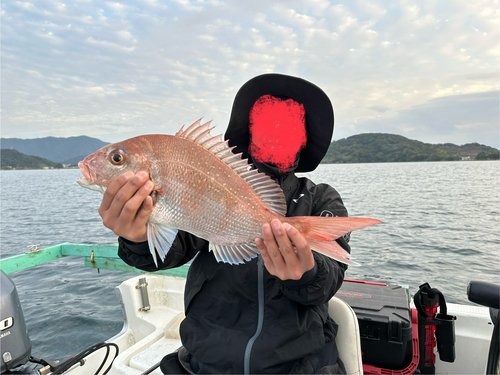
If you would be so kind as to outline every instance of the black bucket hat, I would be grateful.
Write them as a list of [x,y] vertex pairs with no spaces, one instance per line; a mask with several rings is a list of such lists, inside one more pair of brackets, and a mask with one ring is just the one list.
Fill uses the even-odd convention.
[[307,144],[300,154],[300,160],[296,172],[309,172],[314,170],[319,164],[329,148],[334,129],[334,116],[332,104],[325,92],[317,86],[303,79],[286,75],[272,73],[257,76],[245,83],[237,93],[233,105],[228,127],[225,133],[225,140],[229,139],[229,146],[236,146],[234,153],[243,153],[242,158],[249,158],[248,148],[250,139],[249,128],[250,111],[254,104],[261,96],[270,95],[284,99],[290,98],[302,104],[305,110],[305,122],[307,134]]

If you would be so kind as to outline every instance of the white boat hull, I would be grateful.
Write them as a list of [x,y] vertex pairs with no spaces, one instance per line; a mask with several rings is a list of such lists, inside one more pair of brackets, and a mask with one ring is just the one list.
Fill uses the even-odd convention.
[[[109,373],[111,375],[139,375],[154,366],[167,354],[176,351],[181,345],[179,334],[179,325],[183,318],[184,306],[183,302],[185,279],[172,276],[147,275],[134,277],[122,283],[117,289],[117,294],[123,306],[125,317],[125,323],[121,332],[109,340],[119,346],[120,352],[115,360]],[[436,374],[484,374],[485,370],[493,327],[488,309],[483,307],[448,303],[448,314],[457,316],[455,328],[456,341],[455,345],[456,359],[453,363],[439,361],[439,354],[436,353]],[[102,363],[104,356],[104,349],[89,356],[84,366],[76,366],[68,372],[72,375],[93,373]],[[143,277],[147,279],[149,300],[151,307],[150,311],[141,311],[143,304],[140,291],[136,288]],[[351,374],[362,374],[361,356],[358,344],[358,353],[355,353]],[[162,375],[158,367],[151,374]],[[105,369],[112,360],[108,359]],[[359,358],[359,366],[355,365]],[[357,323],[351,327],[357,327]],[[359,330],[355,333],[359,336]]]

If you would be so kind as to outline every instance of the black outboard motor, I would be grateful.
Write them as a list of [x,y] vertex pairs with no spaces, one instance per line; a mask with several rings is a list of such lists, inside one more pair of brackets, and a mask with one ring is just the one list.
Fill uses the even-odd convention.
[[2,374],[12,369],[27,363],[31,354],[31,345],[17,291],[15,286],[11,279],[1,270],[0,289],[1,289],[0,314],[0,355],[1,367],[0,371]]
[[[95,374],[101,374],[106,375],[110,370],[113,362],[119,353],[119,348],[117,344],[113,343],[99,343],[91,346],[80,353],[70,357],[63,361],[52,361],[48,359],[39,359],[31,356],[31,343],[28,334],[16,287],[13,282],[4,272],[0,270],[1,275],[0,284],[1,288],[0,315],[0,355],[1,365],[0,374],[11,375],[15,374],[36,375],[45,374],[49,372],[55,375],[62,374],[74,366],[83,366],[85,363],[85,358],[96,351],[106,348],[106,353],[103,360]],[[103,366],[107,363],[110,353],[110,347],[114,348],[114,357],[106,370]],[[39,368],[40,365],[44,367]]]

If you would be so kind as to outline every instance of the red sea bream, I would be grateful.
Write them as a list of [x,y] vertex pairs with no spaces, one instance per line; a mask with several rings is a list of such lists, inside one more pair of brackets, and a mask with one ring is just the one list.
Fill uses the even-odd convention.
[[286,217],[286,204],[284,195],[278,184],[266,175],[251,168],[246,159],[242,159],[240,154],[234,154],[227,141],[223,141],[221,136],[211,136],[209,123],[201,124],[197,121],[185,130],[181,129],[175,136],[165,135],[144,135],[106,146],[86,158],[78,164],[84,176],[77,181],[81,186],[103,192],[110,183],[120,175],[128,171],[148,171],[155,186],[156,202],[147,225],[149,247],[156,263],[156,252],[163,261],[179,229],[210,241],[213,253],[218,261],[234,264],[239,264],[258,256],[258,251],[254,239],[261,236],[262,224],[276,218],[295,227],[306,239],[313,250],[347,264],[356,264],[350,260],[350,255],[338,245],[335,239],[351,231],[379,223],[380,221],[368,218],[336,217]]

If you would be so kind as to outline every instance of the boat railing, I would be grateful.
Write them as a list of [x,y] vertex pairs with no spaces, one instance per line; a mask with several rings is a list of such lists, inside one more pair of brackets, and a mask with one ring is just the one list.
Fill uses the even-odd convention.
[[[36,266],[70,256],[83,258],[85,267],[110,270],[139,273],[148,273],[128,265],[117,256],[118,250],[117,246],[111,246],[88,244],[63,243],[41,249],[35,247],[25,253],[5,258],[0,259],[0,269],[7,274]],[[156,271],[155,274],[161,274],[186,278],[189,265],[184,265],[173,269]]]

